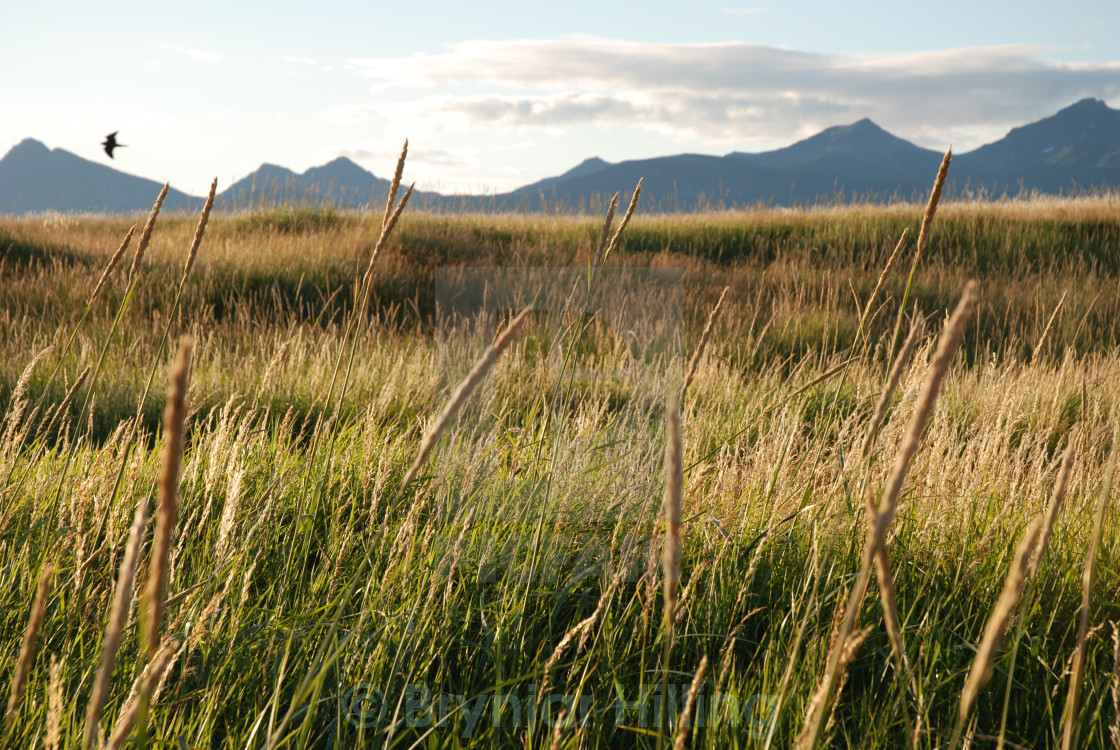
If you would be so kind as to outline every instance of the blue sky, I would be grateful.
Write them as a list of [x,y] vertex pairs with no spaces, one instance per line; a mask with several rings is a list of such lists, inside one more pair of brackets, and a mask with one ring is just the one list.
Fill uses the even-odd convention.
[[[743,3],[696,0],[690,4],[655,2],[479,3],[199,2],[164,10],[159,4],[67,2],[8,4],[0,28],[0,154],[26,136],[199,195],[216,175],[222,187],[269,161],[300,171],[344,154],[380,176],[388,175],[405,136],[411,144],[407,177],[426,189],[478,192],[504,190],[564,171],[590,155],[614,161],[684,152],[719,154],[780,147],[827,127],[869,117],[896,134],[929,148],[967,150],[1089,95],[1120,109],[1120,2],[1100,0],[1002,3],[948,0],[938,3],[862,2]],[[127,145],[111,163],[97,145],[113,129]]]

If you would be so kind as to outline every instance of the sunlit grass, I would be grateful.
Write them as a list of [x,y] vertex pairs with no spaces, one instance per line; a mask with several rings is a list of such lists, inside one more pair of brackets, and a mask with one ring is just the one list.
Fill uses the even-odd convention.
[[[137,503],[154,502],[162,441],[159,425],[172,353],[159,349],[164,328],[194,341],[178,519],[171,546],[164,639],[176,649],[148,712],[150,746],[223,747],[475,746],[656,747],[663,680],[675,715],[705,655],[704,720],[689,738],[695,747],[763,747],[770,696],[782,696],[770,747],[791,746],[825,670],[835,616],[860,564],[868,526],[864,482],[876,500],[891,470],[943,321],[971,277],[981,293],[903,488],[888,547],[910,677],[897,669],[874,584],[856,623],[871,630],[854,655],[823,735],[832,747],[946,747],[973,657],[1023,532],[1047,507],[1063,451],[1074,440],[1073,470],[1048,548],[1026,587],[972,716],[973,746],[1060,744],[1086,551],[1120,408],[1120,216],[1114,196],[1089,200],[943,205],[910,294],[927,328],[904,370],[867,466],[855,457],[882,389],[906,271],[889,275],[864,338],[858,331],[862,308],[904,227],[916,234],[920,205],[635,217],[611,265],[683,268],[685,333],[679,356],[626,381],[558,380],[550,347],[568,344],[586,366],[619,370],[627,352],[606,330],[555,332],[546,318],[531,318],[474,392],[411,486],[400,489],[425,430],[490,340],[493,328],[438,325],[433,279],[439,265],[589,266],[602,218],[406,214],[374,267],[369,314],[354,321],[362,273],[381,230],[381,217],[341,211],[285,211],[213,217],[177,311],[170,304],[197,219],[161,215],[132,298],[119,270],[79,326],[89,294],[128,227],[143,217],[42,217],[0,220],[0,543],[3,581],[0,679],[12,679],[43,566],[56,566],[24,694],[8,724],[4,745],[79,747],[114,587]],[[1115,627],[1120,618],[1120,518],[1113,503],[1105,515],[1076,722],[1077,747],[1108,747],[1117,729]],[[670,650],[662,617],[660,535],[665,404],[724,285],[732,287],[681,409],[684,479],[680,602]],[[140,604],[125,631],[102,720],[110,737],[142,667]],[[104,352],[102,369],[47,432],[48,414]],[[580,722],[551,726],[563,700],[536,699],[547,683],[549,695],[585,697],[569,710]],[[150,536],[141,543],[136,596],[149,568]],[[54,346],[13,395],[28,362],[46,346]],[[1039,351],[1042,334],[1064,292],[1068,295]],[[343,382],[337,372],[352,347],[354,364]],[[139,404],[153,365],[157,384]]]

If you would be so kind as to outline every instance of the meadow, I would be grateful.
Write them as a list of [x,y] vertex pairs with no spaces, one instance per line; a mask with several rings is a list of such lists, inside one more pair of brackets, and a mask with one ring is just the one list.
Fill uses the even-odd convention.
[[[0,684],[11,686],[1,743],[7,747],[645,747],[1120,747],[1120,518],[1112,485],[1120,427],[1120,196],[667,214],[626,213],[627,192],[610,215],[439,214],[400,204],[354,212],[294,205],[217,215],[0,217]],[[498,269],[512,268],[555,282],[501,299]],[[541,311],[548,293],[567,299],[568,313]]]

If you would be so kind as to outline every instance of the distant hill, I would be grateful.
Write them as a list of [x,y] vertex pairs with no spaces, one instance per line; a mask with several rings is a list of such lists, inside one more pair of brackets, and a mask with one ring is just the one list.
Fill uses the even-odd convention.
[[550,190],[553,186],[566,180],[582,177],[596,173],[614,165],[598,157],[592,157],[585,160],[578,165],[560,175],[543,179],[539,181],[520,188],[518,192],[522,192],[526,194],[539,193]]
[[[149,210],[164,185],[152,180],[134,176],[82,158],[61,148],[50,149],[39,141],[27,138],[15,146],[0,161],[0,213],[20,213],[50,211],[73,212],[129,212]],[[191,197],[177,190],[170,189],[164,203],[166,210],[186,210]],[[193,205],[201,208],[201,201],[195,197]]]
[[691,154],[679,155],[599,165],[598,169],[546,181],[544,189],[522,188],[494,198],[498,204],[525,205],[534,209],[539,208],[541,193],[549,205],[559,204],[579,208],[604,205],[614,192],[621,191],[625,201],[640,177],[644,180],[642,206],[648,210],[670,211],[693,208],[699,205],[716,205],[750,204],[769,199],[787,189],[788,185],[776,170],[758,167],[738,158]]
[[774,199],[779,202],[810,203],[835,196],[842,188],[847,196],[874,196],[885,200],[897,195],[904,198],[928,189],[942,157],[941,153],[919,147],[884,130],[869,119],[863,119],[850,125],[831,127],[816,135],[785,148],[757,154],[736,152],[730,155],[748,163],[777,171],[787,188],[787,195],[775,194]]
[[[579,209],[597,198],[600,205],[616,190],[628,191],[640,176],[645,178],[642,204],[648,210],[690,209],[706,203],[729,206],[767,203],[779,205],[810,204],[853,198],[876,200],[925,198],[943,154],[894,136],[870,120],[863,119],[849,125],[832,127],[788,147],[761,153],[732,152],[724,157],[680,155],[614,163],[592,158],[563,174],[493,198],[496,203],[537,209],[558,203]],[[1057,194],[1098,187],[1120,188],[1120,113],[1099,100],[1085,99],[1044,120],[1011,130],[1003,139],[967,153],[956,153],[950,171],[950,191],[983,190],[989,195],[1016,194],[1021,190]]]
[[298,203],[327,204],[345,208],[357,208],[370,203],[375,197],[383,201],[390,185],[390,181],[376,177],[346,157],[340,157],[324,165],[311,168],[300,175],[282,166],[265,164],[219,193],[216,200],[218,207],[226,210],[259,205],[280,205]]
[[601,200],[620,188],[625,193],[643,176],[643,207],[658,210],[690,209],[700,205],[725,205],[813,203],[832,199],[843,189],[847,195],[874,196],[885,200],[897,195],[907,197],[928,189],[942,155],[891,135],[866,118],[849,126],[836,126],[786,148],[758,154],[735,152],[722,157],[688,154],[610,164],[600,159],[587,161],[559,177],[547,179],[497,198],[539,207],[542,194],[546,202],[559,202],[578,207],[598,195]]
[[[781,205],[808,204],[855,198],[885,201],[894,198],[921,198],[926,195],[943,154],[915,145],[884,130],[867,118],[849,125],[832,127],[788,147],[761,153],[734,152],[724,157],[669,156],[611,165],[600,160],[595,169],[543,181],[552,200],[578,207],[593,195],[606,195],[630,188],[639,174],[645,177],[643,206],[656,210],[688,209],[707,202],[729,206],[762,203]],[[989,195],[1016,194],[1021,190],[1058,194],[1093,188],[1120,188],[1120,112],[1095,99],[1085,99],[1043,120],[1011,130],[1003,139],[970,152],[955,154],[950,171],[950,192],[983,190]],[[532,205],[528,191],[539,192],[532,186],[508,194]]]
[[[616,190],[626,199],[639,178],[644,178],[642,208],[657,211],[689,210],[701,206],[813,204],[838,200],[922,199],[928,191],[942,154],[915,145],[884,130],[867,118],[848,125],[832,127],[787,147],[763,153],[734,152],[723,156],[685,154],[612,163],[594,156],[563,173],[502,194],[483,196],[452,196],[417,192],[412,205],[449,211],[538,210],[560,208],[598,211]],[[990,195],[1015,194],[1024,189],[1048,193],[1066,193],[1097,187],[1120,188],[1120,112],[1095,99],[1084,99],[1043,120],[1013,129],[1004,138],[970,152],[954,155],[948,191],[981,190]],[[0,160],[0,212],[61,211],[146,211],[161,186],[27,138]],[[218,208],[228,210],[265,205],[329,205],[348,208],[383,205],[389,184],[345,157],[298,174],[282,166],[266,164],[219,193]],[[173,189],[166,202],[169,209],[186,208],[189,197]]]
[[1002,139],[962,155],[952,165],[959,185],[966,178],[974,185],[983,185],[998,193],[1004,190],[1016,192],[1021,182],[1024,189],[1052,193],[1097,186],[1120,186],[1120,112],[1095,99],[1084,99],[1043,120],[1013,129]]

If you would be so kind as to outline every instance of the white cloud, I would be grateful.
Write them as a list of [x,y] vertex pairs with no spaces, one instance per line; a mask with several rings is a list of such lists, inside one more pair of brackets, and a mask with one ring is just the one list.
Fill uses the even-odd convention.
[[369,116],[377,114],[383,108],[373,104],[355,104],[351,105],[333,105],[317,113],[317,116],[333,124],[340,125],[347,125],[365,121]]
[[[400,154],[399,147],[396,151],[376,145],[360,145],[328,149],[320,152],[328,160],[339,157],[345,157],[355,162],[366,165],[375,173],[385,173],[391,171]],[[477,159],[466,158],[444,149],[422,149],[410,148],[407,161],[409,165],[426,165],[438,167],[452,167],[456,168],[476,166],[480,163]]]
[[295,56],[283,56],[280,58],[284,63],[303,65],[318,65],[317,61],[309,57]]
[[163,49],[179,53],[190,57],[194,59],[209,63],[219,63],[222,59],[221,55],[213,52],[167,43],[161,43],[157,45]]
[[371,79],[376,90],[439,87],[439,93],[378,108],[389,117],[412,120],[428,129],[493,127],[556,129],[580,124],[637,128],[724,144],[767,144],[790,141],[829,126],[868,117],[904,137],[930,137],[935,146],[959,135],[958,149],[981,145],[976,139],[1047,115],[1085,96],[1120,99],[1120,61],[1104,64],[1070,63],[1049,59],[1047,48],[1025,45],[992,46],[897,54],[816,54],[743,42],[692,44],[644,43],[589,37],[571,37],[558,40],[472,41],[454,44],[443,53],[349,60],[351,68]]

